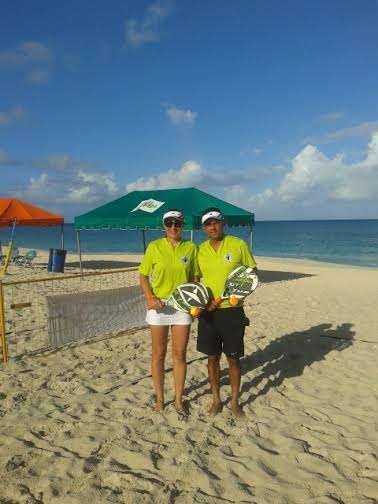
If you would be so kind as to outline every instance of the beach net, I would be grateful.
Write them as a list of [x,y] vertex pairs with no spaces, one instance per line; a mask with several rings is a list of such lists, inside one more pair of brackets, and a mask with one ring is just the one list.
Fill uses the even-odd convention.
[[64,275],[32,280],[3,282],[4,324],[8,359],[54,349],[70,343],[88,339],[114,336],[129,330],[135,330],[146,326],[145,317],[146,310],[143,293],[139,285],[138,268],[127,268],[129,269],[86,273],[82,275]]

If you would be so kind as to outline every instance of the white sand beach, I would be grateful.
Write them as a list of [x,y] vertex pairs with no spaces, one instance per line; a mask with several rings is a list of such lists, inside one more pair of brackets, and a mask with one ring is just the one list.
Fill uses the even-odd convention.
[[[377,433],[378,270],[306,261],[257,257],[261,283],[255,293],[246,300],[246,313],[251,322],[246,332],[241,397],[246,419],[235,419],[230,413],[228,378],[223,357],[222,388],[223,410],[217,417],[210,417],[207,412],[210,401],[206,361],[196,350],[196,323],[193,324],[188,353],[188,372],[184,396],[191,406],[189,418],[179,416],[174,409],[171,358],[167,357],[166,390],[167,405],[163,413],[152,412],[153,392],[150,374],[150,342],[148,329],[100,341],[81,344],[45,355],[9,361],[0,371],[0,502],[11,504],[70,504],[121,503],[208,504],[231,503],[284,504],[369,504],[378,502]],[[141,256],[112,255],[82,256],[87,270],[137,265]],[[32,269],[10,267],[8,280],[46,274],[47,254],[40,252]],[[68,255],[66,273],[78,271],[78,256]]]

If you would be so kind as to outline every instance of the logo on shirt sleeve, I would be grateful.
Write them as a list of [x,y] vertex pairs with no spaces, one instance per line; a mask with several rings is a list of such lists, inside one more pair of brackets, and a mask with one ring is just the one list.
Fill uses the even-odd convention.
[[232,254],[228,253],[227,252],[224,256],[224,260],[227,262],[231,262],[233,258]]
[[186,265],[189,261],[188,257],[186,256],[182,256],[181,261],[182,259],[183,264],[184,264]]

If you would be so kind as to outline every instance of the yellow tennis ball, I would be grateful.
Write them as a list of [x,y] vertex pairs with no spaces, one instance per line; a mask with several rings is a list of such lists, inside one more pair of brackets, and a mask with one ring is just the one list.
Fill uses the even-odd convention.
[[194,309],[193,307],[190,311],[190,312],[193,317],[197,317],[199,315],[200,311],[200,309],[196,307]]
[[231,298],[230,296],[230,304],[233,305],[237,305],[239,303],[239,299],[236,297],[232,296]]

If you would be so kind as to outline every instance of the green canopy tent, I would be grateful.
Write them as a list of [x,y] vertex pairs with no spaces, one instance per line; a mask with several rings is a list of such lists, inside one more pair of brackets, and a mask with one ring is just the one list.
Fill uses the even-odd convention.
[[226,226],[250,226],[250,247],[252,247],[252,230],[254,222],[254,214],[244,210],[195,188],[178,189],[134,191],[124,196],[74,218],[74,223],[77,239],[80,267],[82,272],[80,240],[80,230],[112,229],[133,230],[138,229],[142,231],[144,250],[146,249],[145,230],[163,230],[162,221],[163,214],[170,208],[179,208],[185,215],[185,230],[190,230],[192,241],[194,230],[202,229],[201,216],[204,209],[211,207],[217,207],[224,213]]

